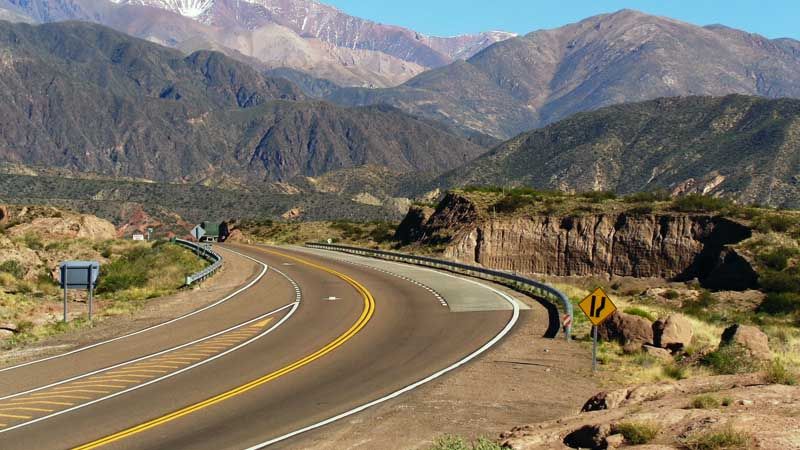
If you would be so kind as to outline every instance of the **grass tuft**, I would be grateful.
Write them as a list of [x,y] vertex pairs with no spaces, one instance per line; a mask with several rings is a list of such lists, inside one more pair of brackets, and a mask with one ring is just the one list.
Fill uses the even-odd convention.
[[643,445],[652,441],[660,431],[660,427],[654,423],[642,422],[621,422],[613,427],[615,433],[622,434],[627,442],[633,445]]
[[748,433],[735,430],[732,426],[728,426],[724,428],[712,431],[698,432],[685,439],[683,443],[689,450],[731,450],[748,448],[752,441],[752,437]]
[[716,397],[708,394],[703,394],[705,395],[700,395],[693,398],[690,404],[690,408],[695,409],[711,409],[720,408],[721,404],[720,400]]
[[798,381],[797,375],[787,368],[781,360],[775,359],[767,366],[765,374],[765,381],[770,384],[778,384],[792,386],[796,385]]

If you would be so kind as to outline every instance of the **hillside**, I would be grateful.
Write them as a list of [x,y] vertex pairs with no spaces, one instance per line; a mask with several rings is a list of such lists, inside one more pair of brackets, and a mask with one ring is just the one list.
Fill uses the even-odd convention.
[[161,0],[34,0],[30,1],[0,0],[0,18],[44,23],[68,20],[78,20],[99,23],[134,36],[184,50],[218,50],[235,57],[239,55],[254,59],[270,69],[285,67],[306,72],[318,78],[327,78],[345,86],[384,87],[396,85],[430,68],[445,65],[458,58],[467,58],[494,43],[513,36],[509,33],[491,32],[447,38],[426,36],[405,28],[377,23],[351,16],[330,6],[311,0],[263,0],[248,2],[225,0],[191,0],[183,1]]
[[800,54],[797,50],[799,43],[790,39],[771,40],[758,35],[719,26],[701,27],[662,17],[651,16],[631,10],[623,10],[615,13],[597,16],[556,29],[537,31],[493,45],[466,60],[424,73],[395,88],[372,90],[349,88],[336,91],[327,98],[344,105],[391,104],[414,114],[439,120],[469,131],[478,131],[500,138],[509,138],[519,133],[551,123],[579,112],[619,103],[641,101],[661,97],[696,95],[720,96],[735,93],[772,97],[800,97]]
[[701,97],[671,98],[609,107],[593,112],[579,114],[542,129],[523,134],[497,147],[479,159],[440,178],[440,186],[491,185],[511,185],[579,192],[600,190],[627,193],[664,189],[674,194],[697,193],[727,196],[744,203],[792,207],[800,207],[800,188],[797,183],[800,170],[800,100],[774,100],[735,95],[721,98]]
[[69,169],[73,171],[169,182],[195,182],[235,178],[246,181],[283,180],[299,175],[316,176],[332,170],[370,164],[392,167],[397,172],[420,171],[436,173],[462,164],[481,154],[485,149],[453,135],[431,122],[417,119],[390,107],[344,108],[321,102],[306,101],[297,87],[286,80],[265,77],[250,67],[214,52],[198,51],[186,57],[176,51],[130,37],[100,26],[81,23],[62,23],[37,26],[0,22],[0,60],[4,69],[0,72],[0,162]]

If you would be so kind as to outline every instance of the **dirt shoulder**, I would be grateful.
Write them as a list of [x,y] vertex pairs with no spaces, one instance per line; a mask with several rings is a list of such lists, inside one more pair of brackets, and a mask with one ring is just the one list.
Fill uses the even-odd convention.
[[[173,295],[149,300],[144,307],[132,313],[108,317],[96,322],[90,327],[74,329],[30,345],[0,353],[0,367],[5,367],[65,352],[80,347],[142,329],[188,313],[218,300],[233,292],[258,274],[261,266],[247,259],[222,249],[221,253],[225,261],[221,270],[208,280],[191,288],[184,289]],[[71,311],[79,312],[87,306],[83,303],[71,302],[69,306]]]
[[531,299],[508,289],[494,285],[526,303],[533,309],[522,312],[519,323],[503,341],[473,362],[458,370],[405,395],[301,438],[294,443],[300,448],[333,449],[349,448],[355,449],[394,448],[410,449],[427,448],[441,435],[450,434],[472,437],[486,436],[495,440],[502,432],[520,424],[549,420],[576,413],[587,399],[597,391],[597,385],[590,373],[590,354],[583,346],[560,339],[547,339],[542,337],[548,327],[547,310]]

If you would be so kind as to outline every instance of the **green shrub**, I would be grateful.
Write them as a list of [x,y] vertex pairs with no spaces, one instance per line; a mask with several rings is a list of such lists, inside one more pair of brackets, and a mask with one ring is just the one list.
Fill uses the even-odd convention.
[[655,209],[651,206],[647,205],[639,205],[628,210],[629,214],[636,215],[648,215],[653,213]]
[[800,293],[800,276],[793,270],[775,271],[777,270],[766,270],[759,274],[759,278],[758,281],[763,289],[769,292],[795,292]]
[[684,445],[691,450],[724,450],[743,449],[747,448],[752,441],[751,437],[748,433],[737,431],[730,426],[713,431],[698,432],[691,435],[683,441]]
[[27,233],[29,234],[24,235],[23,240],[24,244],[29,248],[33,250],[40,250],[44,249],[44,245],[39,235],[31,233]]
[[784,365],[782,361],[775,359],[767,367],[765,375],[765,381],[770,384],[778,384],[792,386],[796,385],[798,382],[797,375],[791,371]]
[[748,353],[746,349],[736,344],[730,344],[722,346],[704,357],[703,362],[717,374],[725,375],[755,372],[759,370],[759,366]]
[[773,315],[790,314],[800,310],[800,294],[792,292],[770,292],[765,298],[759,307],[757,311]]
[[456,436],[446,435],[439,438],[429,450],[502,450],[501,446],[485,438],[480,438],[475,442],[472,445],[462,438]]
[[733,399],[730,397],[723,397],[721,401],[721,406],[727,407],[732,405],[733,403]]
[[616,433],[622,434],[627,442],[633,445],[643,445],[649,443],[656,437],[660,430],[659,426],[653,423],[637,422],[623,422],[614,426],[613,428]]
[[671,198],[670,194],[666,191],[662,190],[656,190],[658,191],[644,192],[640,192],[631,194],[624,197],[623,201],[627,203],[650,203],[670,200]]
[[624,313],[641,317],[651,321],[657,320],[657,318],[651,313],[647,311],[637,307],[628,307],[623,310]]
[[712,409],[720,407],[720,401],[715,396],[704,394],[706,395],[700,395],[693,398],[689,406],[694,409]]
[[616,194],[612,192],[604,191],[590,191],[579,194],[579,196],[588,200],[595,203],[601,203],[608,200],[612,200],[617,198]]
[[25,276],[25,269],[19,261],[15,260],[8,260],[0,264],[0,272],[8,273],[15,277],[15,278],[20,279]]
[[678,365],[673,363],[666,365],[662,368],[662,373],[667,377],[676,380],[682,380],[688,378],[688,371],[686,367]]
[[719,212],[731,207],[733,205],[729,200],[715,197],[696,194],[691,194],[686,196],[676,198],[673,202],[673,209],[680,212]]
[[793,248],[779,247],[765,254],[759,255],[759,259],[764,266],[774,270],[781,271],[787,268],[790,259],[798,254],[798,250]]
[[785,233],[798,224],[798,218],[792,216],[775,214],[764,214],[755,219],[754,224],[754,228],[759,231],[764,233],[772,231],[772,232]]
[[534,199],[524,196],[508,194],[494,204],[494,210],[501,213],[511,213],[520,209],[533,203]]
[[674,300],[679,299],[680,295],[677,291],[673,290],[667,290],[669,291],[665,292],[664,297],[669,300]]

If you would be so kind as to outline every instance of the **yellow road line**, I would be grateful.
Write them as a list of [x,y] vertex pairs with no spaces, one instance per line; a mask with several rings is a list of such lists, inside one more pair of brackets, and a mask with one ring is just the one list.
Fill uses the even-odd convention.
[[40,400],[33,401],[26,401],[4,404],[0,405],[0,406],[4,407],[9,406],[25,405],[42,404],[49,404],[61,406],[72,406],[74,403],[63,402],[59,402]]
[[119,387],[121,386],[116,386],[104,384],[97,384],[100,383],[129,383],[137,381],[135,380],[111,379],[107,379],[103,380],[88,381],[78,382],[73,382],[69,384],[74,385],[87,386],[110,387]]
[[33,417],[29,416],[25,416],[8,414],[4,414],[0,413],[0,417],[10,418],[17,419],[30,419]]
[[0,409],[0,411],[20,410],[27,411],[47,412],[51,412],[54,410],[50,409],[39,408],[23,407],[13,407],[9,408],[4,408]]
[[92,398],[88,397],[71,395],[62,395],[59,393],[53,393],[53,394],[46,397],[47,398],[65,398],[74,399],[85,400],[89,400]]
[[371,293],[362,285],[347,275],[303,259],[270,250],[266,252],[285,257],[334,275],[345,281],[356,289],[364,300],[364,307],[357,321],[344,333],[328,344],[311,354],[289,365],[243,385],[217,395],[201,402],[193,404],[160,417],[77,447],[72,450],[85,450],[97,448],[118,441],[193,413],[242,394],[298,369],[318,359],[335,350],[349,340],[364,328],[373,316],[375,309],[375,302]]
[[109,372],[110,375],[115,375],[136,376],[142,376],[150,374],[162,374],[167,372],[163,370],[149,369],[128,369],[124,370]]
[[131,369],[135,368],[136,369],[176,369],[179,367],[177,366],[166,365],[160,364],[148,364],[146,365],[139,365],[131,366]]
[[41,393],[31,394],[31,397],[46,397],[52,394],[57,394],[66,393],[70,394],[75,393],[102,394],[106,394],[110,392],[106,391],[90,389],[77,389],[77,387],[65,387],[63,388],[56,388],[49,392],[45,392]]

